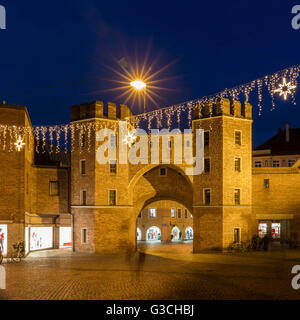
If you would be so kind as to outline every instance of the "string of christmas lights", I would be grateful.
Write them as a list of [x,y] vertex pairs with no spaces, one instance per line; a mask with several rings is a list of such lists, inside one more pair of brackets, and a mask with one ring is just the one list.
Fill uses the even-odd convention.
[[[275,110],[275,97],[286,99],[290,98],[293,104],[296,105],[295,96],[295,92],[298,85],[298,80],[300,72],[300,64],[298,64],[252,81],[229,89],[228,88],[215,94],[192,100],[179,104],[132,116],[126,119],[133,128],[147,128],[149,133],[152,127],[159,129],[165,127],[170,130],[175,125],[180,129],[184,112],[186,116],[188,128],[191,128],[193,115],[198,115],[199,118],[203,117],[203,110],[211,118],[213,114],[213,106],[219,98],[227,98],[234,101],[243,98],[247,103],[250,99],[250,97],[256,89],[257,95],[258,112],[261,116],[264,90],[267,90],[271,98],[271,110]],[[59,125],[26,127],[22,126],[13,126],[0,124],[0,142],[2,146],[1,150],[11,152],[16,150],[21,151],[27,144],[29,149],[34,144],[36,153],[45,153],[46,151],[52,153],[68,152],[74,150],[74,141],[85,141],[76,146],[80,151],[91,152],[92,136],[97,132],[102,129],[108,128],[117,133],[118,126],[118,122],[106,121],[87,121],[83,123],[79,122]]]

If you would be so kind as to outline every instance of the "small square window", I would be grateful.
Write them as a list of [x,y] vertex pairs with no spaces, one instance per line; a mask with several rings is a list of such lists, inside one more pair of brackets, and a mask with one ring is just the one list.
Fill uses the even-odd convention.
[[288,167],[291,167],[295,164],[296,160],[288,160]]
[[188,217],[188,212],[186,208],[185,210],[185,219],[189,218]]
[[204,189],[204,204],[206,205],[210,205],[211,201],[211,190],[209,189]]
[[240,229],[238,228],[234,228],[234,242],[236,243],[240,243]]
[[240,189],[235,189],[234,192],[234,197],[235,205],[240,205]]
[[181,218],[181,210],[179,207],[177,210],[177,216],[180,220]]
[[264,188],[268,189],[269,187],[269,179],[264,179]]
[[81,147],[84,148],[85,148],[86,144],[86,135],[84,132],[81,136]]
[[150,208],[149,211],[149,217],[151,218],[155,218],[156,216],[156,209],[154,208]]
[[109,205],[113,205],[112,206],[116,205],[116,190],[109,190]]
[[175,208],[171,208],[171,218],[175,218]]
[[209,131],[205,131],[204,134],[204,146],[209,146],[210,142],[210,132]]
[[80,163],[80,171],[81,175],[85,175],[86,173],[86,160],[81,160]]
[[117,145],[117,136],[115,134],[111,134],[110,137],[110,141],[111,147],[116,147]]
[[[59,181],[50,181],[49,184],[49,195],[52,196],[58,196],[59,194]],[[27,176],[27,182],[28,180],[28,174]]]
[[81,243],[83,244],[87,244],[88,242],[88,234],[87,230],[88,232],[87,228],[82,228],[81,231]]
[[237,145],[241,145],[241,131],[235,131],[235,144]]
[[241,158],[237,157],[234,158],[234,163],[235,171],[240,172],[241,170]]
[[275,167],[280,167],[280,161],[278,160],[273,160],[272,162],[272,166]]
[[254,166],[257,167],[262,167],[262,161],[255,161]]
[[211,159],[208,158],[204,159],[204,171],[205,173],[209,173],[210,171],[210,160]]
[[86,205],[87,203],[87,191],[86,190],[82,190],[81,193],[81,203],[82,205]]
[[110,173],[112,174],[116,174],[117,172],[117,167],[116,160],[111,160],[110,163]]
[[166,176],[167,174],[167,169],[165,168],[160,168],[160,176]]

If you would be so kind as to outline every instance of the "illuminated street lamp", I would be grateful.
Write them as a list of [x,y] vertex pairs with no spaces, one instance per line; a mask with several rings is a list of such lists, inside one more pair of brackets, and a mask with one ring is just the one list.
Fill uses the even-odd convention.
[[146,83],[142,82],[144,81],[138,80],[134,80],[136,81],[133,81],[129,84],[137,90],[141,90],[145,88],[146,88]]
[[139,91],[143,89],[144,89],[144,114],[146,111],[146,83],[141,80],[135,80],[131,82],[130,81],[130,85],[135,89]]

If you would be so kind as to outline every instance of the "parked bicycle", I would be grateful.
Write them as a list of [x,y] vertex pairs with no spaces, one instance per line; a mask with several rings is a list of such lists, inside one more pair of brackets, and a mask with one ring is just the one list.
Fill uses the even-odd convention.
[[243,242],[234,242],[228,247],[228,251],[231,252],[235,251],[240,252],[244,252],[249,251],[249,245],[247,243]]
[[10,255],[8,258],[8,262],[21,262],[21,259],[25,257],[25,247],[24,240],[23,242],[22,240],[17,243],[13,245],[14,250]]

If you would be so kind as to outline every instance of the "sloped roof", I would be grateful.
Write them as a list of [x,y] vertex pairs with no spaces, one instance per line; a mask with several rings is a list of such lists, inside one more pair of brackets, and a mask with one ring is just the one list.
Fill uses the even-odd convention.
[[271,155],[289,155],[300,154],[300,128],[290,128],[289,131],[289,142],[286,141],[286,130],[281,130],[274,136],[262,144],[258,146],[255,150],[271,150]]

